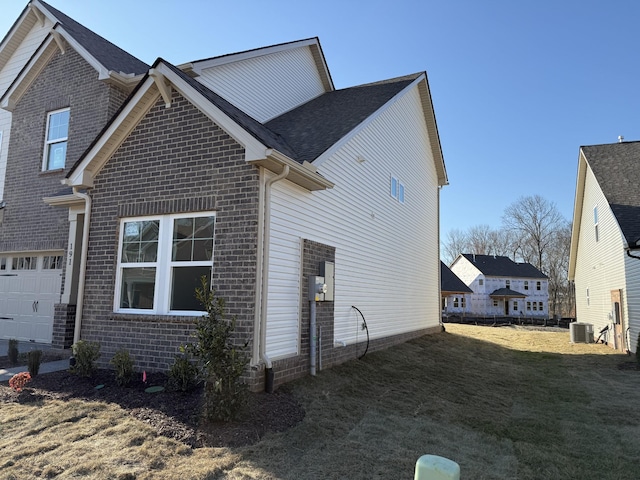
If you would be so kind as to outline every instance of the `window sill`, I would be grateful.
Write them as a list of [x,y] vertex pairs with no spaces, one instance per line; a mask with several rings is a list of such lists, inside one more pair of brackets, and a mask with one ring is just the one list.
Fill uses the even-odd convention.
[[65,169],[63,168],[58,168],[60,169],[56,169],[41,171],[39,174],[39,176],[46,176],[53,175],[61,173],[63,173]]

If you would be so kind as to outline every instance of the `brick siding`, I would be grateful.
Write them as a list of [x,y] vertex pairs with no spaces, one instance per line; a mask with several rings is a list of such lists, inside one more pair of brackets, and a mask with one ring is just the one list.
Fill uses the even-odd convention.
[[213,275],[212,284],[217,294],[225,299],[227,315],[236,317],[237,342],[252,341],[254,320],[259,181],[258,170],[244,161],[244,148],[174,90],[172,106],[168,109],[160,99],[132,132],[95,179],[95,187],[88,192],[92,198],[92,211],[81,338],[100,342],[102,349],[101,363],[104,367],[119,347],[127,348],[134,357],[136,369],[167,370],[173,362],[179,346],[191,340],[194,318],[168,315],[138,315],[113,313],[113,306],[120,218],[176,213],[212,211],[216,212]]

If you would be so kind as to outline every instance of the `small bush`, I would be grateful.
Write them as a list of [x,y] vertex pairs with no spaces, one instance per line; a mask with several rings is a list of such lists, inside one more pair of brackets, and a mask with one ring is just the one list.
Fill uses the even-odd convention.
[[116,383],[121,386],[126,386],[130,384],[134,371],[134,363],[132,357],[126,349],[119,349],[110,360],[110,364],[114,366],[115,369]]
[[8,342],[8,357],[10,362],[14,365],[18,363],[19,350],[18,349],[18,340],[16,339],[10,339]]
[[100,356],[100,344],[97,342],[89,342],[81,340],[72,346],[75,363],[71,368],[72,373],[83,376],[91,376],[95,368],[95,363]]
[[28,366],[28,370],[31,376],[34,377],[38,375],[43,353],[42,350],[36,349],[37,350],[32,350],[27,353]]
[[202,303],[206,310],[206,314],[195,322],[195,331],[193,335],[197,343],[187,345],[186,350],[198,359],[201,376],[204,380],[204,415],[207,420],[215,420],[229,421],[235,419],[247,402],[247,386],[240,381],[249,362],[247,352],[247,343],[240,345],[234,344],[233,335],[235,328],[235,317],[229,320],[225,318],[225,306],[224,299],[215,297],[214,293],[209,286],[207,281],[203,276],[202,281],[202,287],[196,289],[196,298]]
[[184,347],[181,347],[182,355],[177,355],[173,364],[170,369],[168,374],[169,378],[168,383],[169,388],[177,391],[188,392],[195,388],[198,383],[198,368],[192,361],[189,354],[185,351]]

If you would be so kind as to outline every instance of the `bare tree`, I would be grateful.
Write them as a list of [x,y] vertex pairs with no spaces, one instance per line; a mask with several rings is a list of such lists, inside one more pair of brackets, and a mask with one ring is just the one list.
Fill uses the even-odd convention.
[[444,263],[450,265],[461,253],[465,253],[468,248],[468,237],[466,233],[458,229],[453,229],[448,232],[446,237],[447,237],[441,248],[441,257]]
[[493,254],[492,229],[488,224],[474,226],[469,228],[467,233],[469,253],[473,253],[481,255],[488,255]]
[[513,232],[519,239],[520,254],[524,261],[531,263],[544,273],[544,257],[554,240],[556,232],[564,225],[565,221],[554,203],[550,202],[539,195],[534,195],[521,198],[507,207],[504,212],[502,219],[505,230]]
[[571,237],[571,225],[568,221],[563,226],[556,230],[551,243],[544,256],[544,264],[549,280],[549,290],[550,312],[553,315],[566,316],[571,316],[572,298],[571,286],[567,277]]

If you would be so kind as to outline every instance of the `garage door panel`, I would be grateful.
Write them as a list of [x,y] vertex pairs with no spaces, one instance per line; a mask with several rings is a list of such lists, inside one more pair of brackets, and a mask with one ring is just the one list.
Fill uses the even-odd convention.
[[[0,317],[9,317],[0,320],[0,338],[15,338],[22,341],[32,341],[50,343],[52,339],[52,331],[54,312],[54,304],[60,301],[61,277],[61,270],[42,269],[42,253],[38,259],[38,270],[10,270],[0,277],[0,298],[4,299],[0,303]],[[28,254],[25,256],[35,256],[38,254]]]

